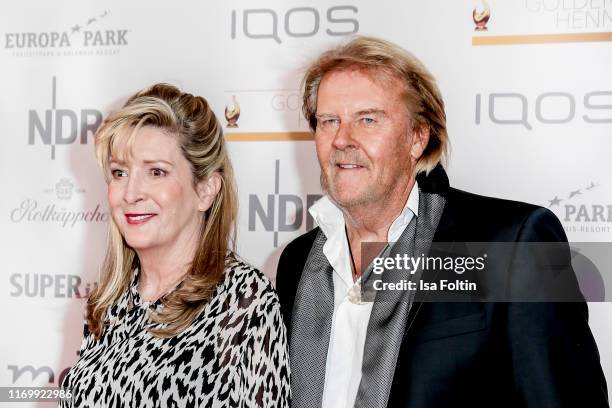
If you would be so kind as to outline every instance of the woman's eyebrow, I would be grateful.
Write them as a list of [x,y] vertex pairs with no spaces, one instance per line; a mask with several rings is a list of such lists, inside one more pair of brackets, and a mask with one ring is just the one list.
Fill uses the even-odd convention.
[[147,159],[148,160],[143,160],[143,163],[148,164],[160,163],[164,163],[170,165],[170,166],[174,166],[174,163],[171,162],[166,160],[160,159],[155,160]]
[[[171,162],[163,159],[148,159],[143,161],[144,164],[165,163],[171,166],[174,166],[174,163]],[[109,162],[110,163],[121,165],[127,165],[126,161],[115,159],[110,159]]]

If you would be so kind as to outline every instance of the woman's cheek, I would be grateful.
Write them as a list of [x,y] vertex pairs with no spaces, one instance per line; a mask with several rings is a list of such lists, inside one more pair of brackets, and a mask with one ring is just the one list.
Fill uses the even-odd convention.
[[114,186],[111,184],[109,184],[107,195],[108,203],[110,211],[116,223],[120,221],[117,217],[118,213],[122,212],[121,207],[122,195],[121,188],[118,188],[118,186]]

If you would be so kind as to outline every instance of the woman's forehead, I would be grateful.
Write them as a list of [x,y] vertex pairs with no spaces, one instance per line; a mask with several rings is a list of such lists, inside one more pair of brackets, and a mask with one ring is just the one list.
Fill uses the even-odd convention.
[[160,160],[173,161],[182,155],[178,142],[178,138],[174,135],[168,132],[163,129],[150,126],[146,126],[139,129],[131,129],[128,131],[118,133],[113,140],[110,153],[110,160],[119,162],[140,161],[156,161]]

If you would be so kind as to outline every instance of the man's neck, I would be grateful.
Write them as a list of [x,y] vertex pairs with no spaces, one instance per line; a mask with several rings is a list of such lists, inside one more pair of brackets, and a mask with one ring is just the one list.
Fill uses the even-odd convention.
[[405,206],[411,191],[415,183],[415,178],[412,176],[408,183],[400,190],[387,199],[363,205],[342,209],[349,240],[353,241],[353,239],[363,242],[386,242],[387,240],[390,227],[394,221],[401,213]]
[[378,202],[371,203],[366,206],[358,206],[348,209],[342,209],[345,222],[347,236],[355,269],[353,276],[355,280],[361,273],[361,243],[366,242],[370,242],[387,243],[389,230],[395,219],[400,215],[404,208],[415,183],[414,175],[405,186],[395,194],[391,195],[388,200],[382,200]]

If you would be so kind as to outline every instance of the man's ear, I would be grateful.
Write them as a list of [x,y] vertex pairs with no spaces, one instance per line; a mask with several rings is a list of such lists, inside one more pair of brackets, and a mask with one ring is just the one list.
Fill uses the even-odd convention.
[[410,153],[412,158],[415,163],[420,159],[428,144],[430,135],[430,130],[428,124],[420,124],[413,132],[413,136],[411,149]]
[[216,196],[219,192],[221,187],[222,181],[221,176],[218,172],[214,172],[207,178],[200,181],[196,184],[196,191],[199,200],[198,205],[198,211],[204,212],[208,210],[212,205]]

